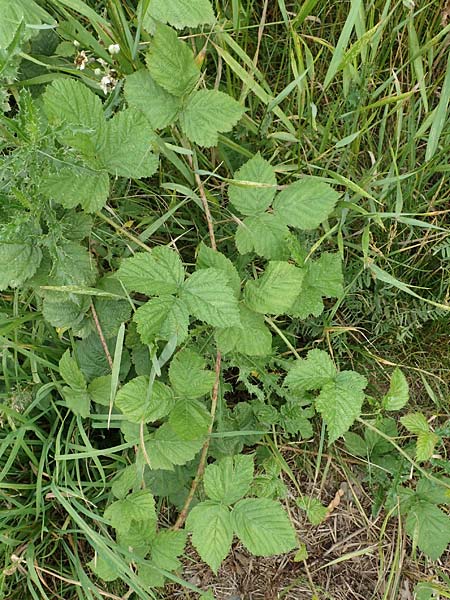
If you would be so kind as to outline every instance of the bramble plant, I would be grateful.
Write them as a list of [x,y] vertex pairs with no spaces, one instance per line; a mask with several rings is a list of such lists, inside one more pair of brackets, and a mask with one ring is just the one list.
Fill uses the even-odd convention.
[[[321,348],[297,348],[296,328],[345,302],[345,251],[334,227],[353,209],[345,182],[281,169],[274,154],[248,151],[227,161],[236,167],[232,179],[222,174],[219,159],[214,172],[202,168],[204,151],[224,143],[234,153],[233,128],[253,127],[244,95],[233,97],[219,78],[208,88],[206,49],[180,35],[181,30],[206,26],[220,37],[224,31],[209,0],[141,0],[133,14],[116,7],[112,13],[120,31],[82,2],[53,0],[45,3],[1,0],[0,9],[1,77],[6,87],[22,80],[11,96],[2,91],[2,154],[0,205],[0,290],[26,304],[29,315],[43,315],[37,326],[55,328],[55,347],[42,364],[53,372],[46,382],[33,369],[37,403],[54,393],[58,412],[67,412],[67,439],[78,428],[87,450],[58,438],[57,455],[67,462],[77,457],[90,457],[103,486],[95,519],[83,533],[89,545],[89,570],[105,582],[121,579],[145,597],[169,580],[178,582],[188,541],[216,575],[236,539],[254,556],[269,556],[301,549],[302,541],[282,503],[289,491],[279,476],[280,466],[260,450],[270,433],[297,440],[314,439],[318,422],[329,445],[336,444],[375,467],[368,479],[391,515],[402,514],[412,544],[433,560],[440,559],[450,542],[450,522],[442,507],[450,501],[448,480],[441,469],[428,468],[444,447],[449,432],[432,426],[423,413],[412,409],[403,414],[409,402],[408,382],[402,370],[394,368],[386,395],[372,395],[369,379]],[[115,212],[130,185],[147,196],[171,191],[184,197],[160,222],[147,221],[148,232],[136,237],[131,231],[133,220],[120,223]],[[76,492],[53,482],[51,492],[67,513],[86,511],[83,487]],[[330,516],[317,498],[304,496],[296,500],[314,527]],[[178,209],[192,205],[179,233],[155,234]],[[53,74],[26,75],[27,61],[52,66]],[[170,166],[183,175],[186,185],[175,183],[165,173]],[[122,451],[121,468],[108,468],[107,458]],[[109,247],[107,227],[112,227],[122,241]],[[102,436],[101,449],[89,440],[88,430]],[[413,490],[409,481],[412,469],[420,476]]]

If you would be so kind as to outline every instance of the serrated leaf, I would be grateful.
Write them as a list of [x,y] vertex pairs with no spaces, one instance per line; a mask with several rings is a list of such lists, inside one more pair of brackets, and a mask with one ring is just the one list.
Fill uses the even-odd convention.
[[432,560],[438,560],[445,551],[450,541],[450,520],[447,514],[446,514],[436,506],[427,502],[416,502],[408,512],[405,525],[408,534],[422,551]]
[[40,188],[45,197],[49,199],[54,200],[67,209],[73,208],[79,205],[88,212],[95,212],[104,207],[109,195],[109,175],[104,171],[97,171],[73,167],[75,168],[64,168],[53,174],[46,174],[42,179]]
[[145,116],[153,129],[161,129],[166,127],[174,122],[181,107],[181,103],[179,98],[170,94],[163,88],[156,83],[146,69],[142,69],[126,77],[125,82],[124,91],[125,97],[129,106],[140,110]]
[[[94,298],[93,301],[101,328],[105,337],[112,337],[117,335],[121,324],[128,321],[131,315],[131,309],[130,302],[124,296],[123,287],[115,277],[107,276],[97,282],[97,289],[106,293],[115,294],[117,297],[112,298],[99,296]],[[121,295],[124,299],[120,299]]]
[[253,481],[254,464],[253,457],[249,455],[239,455],[232,457],[225,457],[213,464],[208,465],[205,471],[204,478],[204,486],[207,496],[212,500],[228,505],[233,504],[246,495]]
[[155,145],[155,135],[148,121],[140,111],[134,108],[128,108],[117,113],[107,122],[106,131],[106,138],[107,142],[99,156],[99,161],[102,167],[115,176],[120,176],[128,178],[140,178],[149,177],[157,171],[159,164],[159,157],[154,153]]
[[239,296],[241,285],[240,277],[238,272],[232,261],[223,254],[207,246],[201,241],[199,248],[197,259],[197,269],[214,268],[223,271],[236,296]]
[[169,378],[176,395],[182,398],[191,399],[199,398],[210,393],[215,382],[216,376],[213,371],[205,369],[206,361],[197,353],[189,349],[183,349],[174,356],[171,362],[169,370]]
[[146,58],[147,65],[151,75],[156,82],[174,96],[183,96],[191,91],[197,82],[200,75],[200,71],[194,59],[193,53],[187,44],[179,39],[175,31],[169,27],[157,22],[155,29],[155,33]]
[[148,9],[151,16],[158,21],[169,24],[179,29],[187,27],[197,27],[203,24],[212,24],[214,21],[214,13],[211,4],[208,0],[152,0]]
[[276,193],[276,179],[275,172],[272,166],[258,153],[238,170],[234,175],[234,180],[246,183],[242,185],[230,184],[228,189],[229,199],[234,208],[243,214],[251,216],[265,211],[270,205]]
[[161,587],[164,585],[166,579],[163,573],[159,569],[155,567],[150,564],[141,564],[138,569],[138,574],[140,582],[145,586],[150,589]]
[[[59,246],[55,249],[55,254],[53,257],[53,266],[51,274],[50,284],[58,286],[71,285],[91,285],[95,280],[97,273],[95,262],[87,249],[78,243],[74,242],[67,242],[63,245]],[[63,301],[65,294],[56,294]]]
[[198,400],[181,398],[177,400],[174,407],[171,411],[169,419],[169,425],[181,439],[186,440],[197,439],[206,435],[211,419],[210,414],[202,402]]
[[232,518],[234,531],[248,551],[257,556],[269,556],[288,552],[297,546],[295,531],[287,515],[278,502],[263,498],[250,498],[241,500],[236,504],[232,512]]
[[245,287],[244,296],[246,304],[250,309],[262,314],[270,314],[279,315],[289,312],[301,289],[304,273],[302,270],[287,262],[279,261],[273,261],[268,264],[264,273],[257,281],[248,281]]
[[278,194],[273,204],[273,208],[276,215],[287,225],[298,228],[302,230],[312,230],[317,228],[332,212],[341,194],[337,192],[330,186],[326,183],[318,181],[312,178],[304,178],[290,185]]
[[147,455],[150,461],[151,467],[153,469],[173,470],[174,465],[183,465],[192,460],[203,445],[204,437],[194,440],[184,440],[178,436],[168,424],[164,424],[150,436],[145,445]]
[[17,31],[24,19],[23,9],[15,3],[5,0],[0,1],[0,10],[2,17],[0,21],[0,49],[6,50],[13,41]]
[[280,416],[279,423],[281,428],[287,433],[293,435],[297,435],[299,439],[307,439],[313,437],[313,429],[310,420],[311,414],[300,406],[297,400],[289,400],[280,410]]
[[124,259],[116,275],[128,290],[135,291],[149,296],[156,295],[163,295],[176,293],[184,280],[184,269],[178,253],[165,246],[161,246],[153,249],[151,253],[137,253],[133,257]]
[[42,260],[42,251],[35,243],[27,242],[26,244],[5,242],[0,244],[0,291],[4,290],[8,287],[16,288],[22,285],[35,274]]
[[157,421],[169,413],[174,403],[173,394],[170,388],[164,384],[158,381],[154,382],[152,387],[150,400],[147,404],[146,400],[148,391],[149,381],[147,377],[143,376],[138,376],[125,384],[118,392],[115,399],[115,405],[119,408],[129,421],[136,423],[147,423]]
[[127,551],[132,553],[139,558],[143,558],[149,553],[152,541],[156,533],[156,524],[153,515],[149,515],[151,516],[145,520],[132,520],[129,529],[120,529],[116,530],[116,536],[117,544]]
[[117,530],[125,533],[129,531],[134,521],[139,521],[150,522],[156,527],[157,517],[155,507],[155,502],[152,494],[147,490],[141,490],[128,495],[125,499],[116,501],[107,507],[104,514],[105,519],[109,522],[112,527]]
[[150,300],[138,309],[133,318],[137,325],[137,330],[145,344],[152,344],[156,339],[169,340],[175,333],[179,344],[187,338],[189,322],[189,313],[184,302],[173,296],[161,296]]
[[367,381],[365,377],[352,371],[344,371],[337,374],[333,381],[328,382],[324,384],[319,395],[316,400],[315,405],[317,410],[321,415],[327,426],[328,436],[330,444],[345,433],[360,415],[363,401],[365,396],[364,390],[367,385]]
[[408,402],[409,398],[409,388],[407,380],[402,371],[397,367],[393,372],[391,378],[389,390],[383,400],[383,406],[386,410],[395,411],[402,409]]
[[90,411],[90,399],[88,394],[86,390],[80,389],[73,389],[69,387],[62,387],[62,394],[66,403],[67,407],[75,414],[83,418],[89,417]]
[[272,349],[272,334],[266,326],[264,320],[264,316],[253,312],[243,305],[240,305],[239,309],[240,313],[241,326],[229,327],[215,330],[215,338],[219,348],[224,354],[235,352],[251,356],[266,356],[270,354]]
[[432,456],[434,452],[436,445],[439,441],[439,437],[433,431],[428,431],[419,433],[417,438],[416,445],[416,460],[421,462],[429,460]]
[[64,237],[67,239],[75,241],[80,241],[89,236],[92,228],[93,222],[92,217],[87,214],[73,210],[64,211],[60,223],[62,228]]
[[322,504],[318,499],[313,497],[304,496],[297,498],[296,502],[299,507],[306,512],[307,517],[309,521],[313,526],[317,526],[324,521],[328,513],[327,507]]
[[206,501],[200,503],[191,510],[186,521],[186,526],[188,530],[192,531],[192,543],[198,552],[200,556],[211,568],[216,575],[222,562],[228,554],[230,550],[233,537],[233,532],[230,511],[226,506],[210,501]]
[[185,282],[181,288],[180,297],[187,306],[191,314],[198,319],[216,327],[222,327],[240,325],[238,304],[232,289],[226,282],[222,272],[219,269],[209,268],[199,270],[193,273]]
[[365,458],[369,455],[369,449],[364,439],[359,435],[352,432],[347,432],[344,437],[345,441],[346,450],[351,454],[358,457]]
[[76,328],[83,320],[86,312],[89,308],[90,304],[88,297],[81,298],[77,297],[70,298],[68,294],[63,294],[46,291],[44,295],[43,306],[43,316],[52,326],[60,328]]
[[176,531],[164,530],[157,533],[153,541],[151,551],[152,562],[159,568],[169,571],[177,570],[182,565],[178,558],[181,554],[183,554],[187,538],[187,532],[183,530]]
[[190,95],[186,105],[180,116],[180,122],[182,130],[189,139],[201,146],[208,147],[216,146],[218,142],[218,134],[231,131],[243,115],[245,110],[239,103],[230,96],[222,92],[215,90],[199,90]]
[[257,215],[245,218],[239,225],[235,235],[236,246],[240,254],[244,254],[255,251],[255,253],[268,259],[281,260],[289,258],[289,249],[286,242],[286,237],[288,233],[288,227],[274,214],[265,212]]
[[75,359],[71,357],[70,351],[68,348],[64,353],[59,361],[59,367],[60,375],[67,385],[76,390],[86,390],[86,381]]
[[429,425],[423,413],[419,412],[414,413],[410,413],[400,418],[400,421],[405,428],[411,433],[417,435],[424,433],[428,433],[430,430]]
[[88,386],[88,391],[89,395],[93,401],[101,405],[105,406],[109,406],[110,402],[111,382],[111,375],[105,375],[95,378]]
[[320,389],[327,383],[333,380],[337,372],[333,362],[328,353],[319,349],[314,349],[309,351],[306,358],[302,360],[297,360],[290,369],[285,379],[285,384],[292,390],[296,392],[301,392]]
[[[102,344],[97,332],[92,332],[88,337],[76,342],[76,353],[79,365],[88,382],[98,377],[111,374],[111,368],[109,364]],[[131,365],[129,354],[127,350],[123,349],[121,358],[120,371],[120,380],[125,379],[127,375]],[[116,338],[106,338],[106,343],[112,357],[115,351]]]
[[109,582],[116,580],[120,576],[116,568],[108,558],[104,558],[100,555],[96,553],[95,557],[87,563],[88,567],[100,578],[104,581]]
[[332,254],[324,252],[317,261],[308,261],[306,268],[306,273],[304,278],[301,292],[295,302],[289,314],[305,320],[309,315],[318,316],[322,313],[324,307],[322,297],[338,297],[342,295],[343,291],[343,279],[341,261],[339,254]]
[[137,475],[137,468],[135,464],[132,464],[122,469],[114,479],[111,486],[111,491],[115,498],[120,499],[124,499],[136,483]]

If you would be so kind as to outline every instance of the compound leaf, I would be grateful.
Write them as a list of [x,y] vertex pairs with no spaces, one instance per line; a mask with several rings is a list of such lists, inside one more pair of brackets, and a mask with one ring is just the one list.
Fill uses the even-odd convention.
[[239,296],[241,285],[240,277],[238,272],[232,261],[223,254],[207,246],[201,241],[199,248],[197,259],[197,269],[214,268],[223,271],[236,296]]
[[235,182],[244,182],[239,185],[235,184],[230,184],[228,189],[229,199],[234,208],[244,215],[254,215],[265,211],[270,205],[276,193],[276,179],[275,172],[272,166],[258,153],[251,159],[244,164],[234,175]]
[[136,254],[130,258],[124,259],[118,271],[117,276],[123,283],[128,290],[135,291],[149,296],[156,295],[163,295],[176,293],[184,280],[184,269],[180,258],[177,252],[165,246],[161,246],[153,249],[151,253],[142,252]]
[[189,349],[183,349],[176,354],[173,358],[169,370],[169,378],[176,395],[183,398],[192,399],[199,398],[207,394],[212,390],[216,377],[213,371],[205,369],[206,361],[197,353]]
[[27,243],[12,243],[6,242],[0,243],[0,290],[5,290],[8,286],[13,288],[21,286],[27,280],[35,274],[42,260],[42,250],[34,243],[27,241]]
[[249,490],[253,480],[254,464],[253,457],[249,455],[237,455],[233,457],[225,457],[213,464],[207,466],[204,476],[204,486],[207,496],[212,500],[228,505],[233,504],[242,498]]
[[193,459],[202,446],[204,441],[204,437],[193,440],[183,440],[168,424],[164,424],[151,434],[145,445],[147,455],[150,461],[151,467],[153,469],[173,470],[174,465],[183,465]]
[[309,351],[306,358],[302,360],[297,360],[290,369],[285,379],[285,384],[292,390],[296,392],[301,392],[320,389],[327,383],[333,380],[337,372],[333,362],[327,352],[319,349],[314,349]]
[[246,217],[239,225],[235,235],[236,246],[240,254],[244,254],[254,251],[255,253],[268,259],[278,260],[282,260],[289,257],[289,250],[286,243],[286,237],[288,233],[288,228],[277,215],[270,213],[264,212],[254,216]]
[[183,553],[187,538],[187,532],[183,530],[175,531],[167,530],[163,530],[157,533],[152,543],[151,551],[152,563],[156,566],[167,571],[173,571],[177,569],[182,565],[178,558]]
[[143,376],[138,376],[125,384],[117,393],[115,401],[115,405],[119,408],[129,421],[136,423],[157,421],[169,413],[174,403],[173,394],[170,388],[164,384],[158,381],[153,382],[150,398],[148,404],[146,401],[148,391],[149,381],[147,377]]
[[262,277],[255,281],[248,281],[245,287],[244,295],[247,306],[256,312],[263,314],[271,314],[278,315],[289,312],[297,297],[300,292],[304,275],[304,271],[287,262],[279,261],[273,261],[268,264]]
[[137,328],[142,340],[146,345],[152,343],[158,338],[164,340],[169,340],[173,335],[177,335],[178,342],[181,343],[187,337],[189,322],[189,313],[184,302],[174,296],[168,295],[153,298],[138,309],[134,316],[134,320],[137,324]]
[[450,542],[450,519],[444,512],[435,505],[427,502],[420,501],[413,504],[412,508],[408,512],[405,526],[408,534],[422,551],[432,560],[438,560],[442,555]]
[[155,528],[157,517],[155,507],[155,503],[153,495],[147,490],[141,490],[130,494],[126,498],[116,501],[107,507],[104,514],[105,518],[114,529],[126,533],[130,530],[134,521],[143,522],[151,522]]
[[243,305],[239,306],[240,314],[241,326],[229,327],[215,330],[215,338],[219,348],[224,354],[235,352],[250,356],[266,356],[271,353],[272,345],[272,336],[264,321],[264,316],[260,314],[253,312]]

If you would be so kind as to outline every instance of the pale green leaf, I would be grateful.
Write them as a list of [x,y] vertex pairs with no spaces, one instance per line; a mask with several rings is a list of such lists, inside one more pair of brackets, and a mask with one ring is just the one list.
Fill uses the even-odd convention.
[[155,567],[150,564],[141,564],[138,569],[138,574],[140,582],[145,586],[150,589],[161,587],[164,585],[166,579],[163,573],[159,569]]
[[340,196],[341,195],[326,183],[318,181],[312,178],[306,178],[295,182],[279,193],[274,202],[273,207],[276,215],[286,224],[303,230],[309,230],[316,229],[332,212]]
[[27,243],[10,243],[8,242],[0,243],[0,290],[4,290],[8,287],[16,288],[22,285],[35,274],[42,260],[42,250],[34,243],[27,241]]
[[208,465],[205,471],[204,478],[204,486],[207,496],[212,500],[228,505],[233,504],[246,495],[249,490],[253,480],[254,464],[253,457],[249,455],[238,455],[233,457],[225,457],[213,464]]
[[111,375],[105,375],[95,378],[88,386],[88,392],[91,399],[95,402],[101,405],[105,406],[109,406],[110,402],[111,382]]
[[79,205],[87,212],[95,212],[104,207],[109,195],[109,175],[104,171],[95,171],[85,168],[64,168],[53,174],[46,174],[42,179],[40,190],[48,198],[54,200],[67,209],[73,208]]
[[337,372],[333,362],[328,353],[319,349],[314,349],[309,351],[306,358],[295,361],[289,371],[285,379],[285,384],[292,390],[296,392],[301,392],[320,389],[327,383],[333,380]]
[[389,389],[383,400],[383,406],[386,410],[395,411],[402,409],[408,402],[409,398],[409,388],[407,380],[402,371],[397,367],[392,374]]
[[152,17],[158,21],[169,24],[179,29],[187,27],[197,27],[203,24],[212,24],[214,21],[214,14],[210,0],[151,0],[149,8],[149,12]]
[[429,425],[424,414],[420,412],[410,413],[400,418],[402,425],[411,433],[417,435],[421,433],[428,433],[430,430]]
[[234,180],[238,182],[245,182],[239,185],[230,184],[228,189],[229,199],[234,208],[245,215],[252,215],[260,213],[266,210],[270,205],[276,193],[276,179],[275,172],[272,166],[258,153],[238,170],[234,175]]
[[145,344],[151,344],[157,339],[169,340],[176,333],[179,344],[187,337],[189,322],[189,313],[185,304],[176,297],[167,295],[151,299],[137,310],[134,316],[134,320],[137,325],[137,329],[142,339]]
[[416,502],[408,513],[405,526],[408,534],[422,551],[432,560],[438,560],[445,551],[450,541],[450,517],[436,506],[427,502]]
[[204,405],[200,400],[181,398],[176,401],[174,408],[170,411],[169,424],[176,434],[183,440],[193,440],[206,436],[211,419],[210,414]]
[[60,375],[67,385],[76,390],[81,390],[86,391],[86,381],[75,359],[71,357],[70,351],[68,348],[64,353],[59,361],[59,367]]
[[145,446],[147,455],[150,461],[151,469],[173,470],[174,465],[183,465],[192,460],[203,445],[204,437],[194,440],[184,440],[178,436],[168,424],[163,424],[156,432],[152,433],[146,442]]
[[216,327],[222,327],[240,325],[239,313],[237,300],[222,271],[214,268],[200,269],[192,274],[183,285],[181,289],[180,297],[186,304],[191,314],[198,319]]
[[156,531],[156,524],[153,512],[152,511],[146,520],[132,520],[130,525],[127,529],[123,528],[116,530],[116,536],[117,544],[128,552],[132,552],[136,556],[142,558],[148,554],[151,546],[152,539],[154,538]]
[[265,324],[263,315],[253,312],[243,305],[239,305],[241,326],[228,327],[216,330],[215,335],[216,341],[220,350],[225,354],[235,352],[251,356],[266,356],[270,354],[272,349],[272,335]]
[[420,462],[429,460],[433,456],[435,449],[436,445],[439,441],[438,435],[431,431],[419,433],[417,438],[416,445],[416,460]]
[[[53,267],[51,272],[50,285],[62,286],[67,285],[91,285],[95,281],[97,272],[95,263],[91,255],[85,247],[75,242],[67,242],[55,249],[56,254],[53,258]],[[53,293],[62,301],[67,294]],[[66,296],[72,296],[70,293]]]
[[328,513],[327,507],[322,504],[317,498],[313,497],[305,496],[297,498],[297,504],[300,508],[306,512],[306,515],[309,521],[313,526],[317,526],[324,521]]
[[200,75],[200,71],[194,60],[193,52],[187,44],[179,39],[176,32],[168,26],[158,23],[156,25],[155,32],[146,61],[151,75],[156,82],[174,96],[183,96],[191,91],[197,82]]
[[86,390],[80,389],[74,389],[70,387],[62,387],[62,394],[66,403],[67,407],[75,414],[83,418],[89,417],[90,411],[90,399],[88,394]]
[[117,276],[128,290],[135,291],[149,296],[156,295],[163,295],[176,293],[184,280],[184,269],[180,258],[177,252],[165,246],[161,246],[153,249],[151,253],[143,252],[135,254],[133,257],[124,259],[117,273]]
[[60,328],[76,328],[83,320],[90,304],[88,297],[81,298],[76,296],[70,299],[69,295],[46,291],[44,295],[43,306],[43,313],[45,320],[49,322],[52,326]]
[[156,83],[146,69],[142,69],[126,77],[125,82],[124,91],[125,97],[129,106],[140,110],[148,120],[152,128],[159,129],[166,127],[174,122],[181,107],[181,103],[179,98],[170,94],[163,88]]
[[118,475],[114,479],[111,486],[111,491],[115,498],[120,499],[124,499],[136,483],[138,476],[138,469],[136,464],[132,464],[119,471]]
[[212,249],[201,242],[199,248],[197,258],[197,269],[214,268],[223,271],[236,296],[239,296],[241,285],[241,280],[238,272],[232,261],[223,254],[222,253]]
[[254,251],[255,253],[268,259],[281,260],[289,258],[289,250],[286,242],[286,238],[288,233],[288,228],[278,216],[271,213],[265,212],[254,216],[246,217],[239,225],[235,235],[236,246],[241,255]]
[[200,90],[191,94],[183,111],[180,115],[180,123],[183,131],[190,140],[201,146],[209,147],[216,146],[218,142],[218,134],[230,131],[243,115],[245,110],[238,102],[228,95],[222,92],[215,90]]
[[257,281],[248,281],[245,287],[245,302],[250,309],[262,314],[269,314],[280,315],[284,313],[289,312],[300,292],[304,275],[302,270],[287,262],[279,261],[273,261],[268,264],[264,273]]
[[189,349],[183,349],[174,356],[171,362],[169,370],[169,378],[176,395],[182,398],[191,399],[199,398],[210,393],[213,387],[216,377],[213,371],[205,369],[206,362],[202,356]]
[[2,0],[0,3],[0,11],[1,15],[0,24],[0,49],[5,50],[13,41],[19,27],[24,20],[24,13],[22,7],[8,0]]
[[233,537],[233,532],[230,513],[227,507],[210,501],[206,501],[195,506],[190,512],[187,519],[186,524],[187,529],[192,531],[192,543],[198,552],[200,556],[211,568],[216,575],[222,562],[228,554],[230,550]]
[[166,530],[162,530],[156,534],[152,544],[151,552],[152,562],[159,568],[169,571],[177,570],[181,566],[181,562],[177,558],[183,554],[187,538],[187,533],[183,530],[176,531]]
[[257,556],[269,556],[288,552],[297,546],[295,531],[286,513],[277,501],[263,498],[250,498],[241,500],[236,504],[232,512],[233,527],[234,531],[248,551]]
[[143,521],[147,522],[150,520],[156,526],[157,515],[156,514],[154,496],[147,490],[141,490],[128,495],[125,499],[116,501],[107,507],[104,514],[105,518],[114,529],[126,532],[130,530],[133,521]]
[[145,423],[157,421],[169,413],[174,403],[173,394],[170,388],[164,384],[158,381],[154,382],[152,388],[149,402],[146,401],[147,397],[149,382],[148,378],[144,376],[138,376],[125,384],[118,392],[115,399],[115,404],[122,412],[129,421],[137,423],[145,422]]
[[316,400],[315,405],[317,410],[321,415],[327,427],[329,442],[330,444],[348,431],[350,427],[361,414],[362,404],[365,396],[364,390],[367,385],[367,381],[365,377],[352,371],[344,371],[337,374],[333,380],[324,384],[320,393]]
[[94,572],[96,576],[100,578],[104,581],[109,582],[116,580],[119,576],[119,574],[113,563],[107,558],[104,558],[100,555],[96,553],[93,559],[87,563],[88,567]]

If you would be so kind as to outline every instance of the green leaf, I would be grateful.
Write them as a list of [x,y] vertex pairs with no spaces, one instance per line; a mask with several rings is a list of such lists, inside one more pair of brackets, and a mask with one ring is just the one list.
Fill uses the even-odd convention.
[[[57,246],[53,258],[53,267],[51,273],[50,285],[62,286],[67,285],[91,285],[95,280],[97,274],[95,264],[90,254],[87,249],[78,243],[74,242],[67,242],[63,245]],[[64,300],[65,294],[56,293],[61,300]]]
[[279,193],[274,202],[273,206],[275,213],[285,224],[304,230],[312,230],[317,228],[332,212],[341,194],[337,192],[326,183],[318,181],[312,178],[305,178],[290,185],[285,189]]
[[0,3],[0,11],[1,15],[0,24],[0,49],[5,51],[13,41],[19,27],[24,20],[24,16],[23,9],[15,3],[13,3],[7,0],[2,0]]
[[420,549],[423,552],[432,560],[438,560],[445,551],[450,541],[450,521],[449,516],[433,504],[426,502],[416,502],[409,511],[405,522],[406,531]]
[[216,330],[215,338],[219,348],[224,354],[235,352],[251,356],[266,356],[270,354],[272,349],[272,336],[265,324],[263,315],[255,313],[241,304],[239,308],[240,314],[241,326],[229,327]]
[[180,297],[186,304],[190,312],[198,319],[216,327],[222,327],[239,325],[240,321],[237,301],[232,289],[224,280],[223,274],[220,270],[212,268],[198,270],[193,273],[182,286],[181,290]]
[[290,369],[285,379],[285,384],[292,390],[296,392],[301,392],[320,389],[327,383],[333,380],[336,375],[337,371],[331,358],[326,351],[318,349],[314,349],[309,351],[306,358],[302,360],[297,360]]
[[193,52],[187,44],[179,39],[175,31],[169,27],[157,22],[154,36],[146,60],[150,73],[154,80],[171,94],[175,96],[183,96],[191,91],[197,82],[200,75],[200,71],[194,59]]
[[180,123],[183,131],[190,140],[201,146],[208,147],[216,146],[218,142],[218,134],[231,131],[243,115],[245,110],[238,102],[228,95],[222,92],[215,90],[199,90],[190,95],[186,105],[183,111],[180,115]]
[[105,375],[95,378],[88,386],[88,392],[91,399],[95,402],[101,405],[105,406],[109,406],[110,402],[111,382],[111,375]]
[[197,399],[210,393],[215,383],[216,376],[213,371],[205,369],[206,361],[197,353],[189,349],[183,349],[176,354],[173,358],[169,370],[169,378],[176,395],[183,398],[190,399]]
[[[114,276],[106,276],[97,282],[97,289],[104,292],[114,294],[118,296],[117,298],[102,297],[98,296],[93,299],[99,322],[105,337],[112,337],[117,335],[121,324],[128,321],[131,315],[131,309],[130,302],[126,299],[122,285]],[[119,299],[121,295],[124,299]]]
[[251,216],[265,211],[270,205],[276,193],[276,187],[277,183],[274,168],[258,153],[238,170],[234,175],[234,180],[240,182],[245,182],[242,185],[230,184],[228,189],[229,199],[234,208],[243,214]]
[[152,562],[159,568],[169,571],[174,571],[181,567],[181,563],[177,558],[182,554],[183,554],[187,538],[187,533],[183,530],[178,531],[164,530],[157,533],[153,541],[151,551]]
[[86,391],[86,381],[75,359],[71,357],[70,351],[68,348],[62,356],[59,362],[59,367],[60,375],[67,385],[76,390],[81,390]]
[[156,524],[153,516],[151,514],[150,517],[145,520],[132,520],[129,529],[117,529],[116,534],[117,544],[119,545],[128,552],[132,552],[136,556],[142,558],[146,556],[150,550],[152,539],[154,538],[156,531]]
[[254,251],[255,253],[268,259],[281,260],[289,258],[289,250],[286,241],[286,237],[288,233],[288,229],[278,216],[270,213],[262,213],[257,215],[245,218],[239,225],[235,236],[236,246],[240,254],[245,254]]
[[198,400],[192,399],[181,398],[176,401],[174,408],[170,412],[169,425],[178,436],[184,440],[194,440],[203,437],[207,434],[208,428],[211,421],[211,416],[202,402]]
[[350,432],[349,432],[344,435],[346,450],[351,454],[358,457],[365,458],[370,454],[370,450],[367,446],[366,442],[360,435]]
[[194,440],[184,440],[178,436],[168,424],[164,424],[155,432],[151,434],[145,445],[147,455],[150,461],[151,467],[153,469],[173,470],[174,465],[183,465],[192,460],[203,445],[204,441],[204,437]]
[[154,496],[147,490],[141,490],[128,495],[125,499],[116,501],[107,507],[104,514],[105,519],[109,522],[112,527],[117,530],[125,533],[129,531],[132,525],[133,521],[150,521],[156,527],[157,516],[156,514]]
[[383,400],[383,406],[386,410],[395,411],[402,409],[409,401],[409,388],[407,380],[402,371],[398,367],[392,373],[389,389]]
[[153,249],[151,253],[138,253],[130,258],[124,259],[117,273],[117,276],[128,290],[138,292],[149,296],[156,295],[163,295],[176,293],[184,280],[184,269],[178,253],[164,245]]
[[231,288],[232,288],[236,296],[239,296],[241,287],[241,280],[238,272],[232,261],[223,254],[222,253],[212,249],[201,242],[199,247],[196,265],[197,269],[214,268],[223,271]]
[[34,243],[29,241],[26,243],[0,243],[0,262],[1,266],[0,273],[0,291],[10,287],[14,288],[22,286],[25,282],[35,274],[42,260],[42,250]]
[[422,461],[426,461],[430,459],[434,453],[436,445],[439,441],[439,437],[435,433],[431,431],[426,431],[418,434],[416,445],[416,460],[421,462]]
[[142,339],[145,344],[152,344],[156,339],[169,340],[175,333],[179,344],[187,337],[189,322],[189,313],[184,302],[173,296],[162,296],[157,298],[152,299],[138,309],[133,317],[137,325],[137,329]]
[[365,377],[352,371],[344,371],[337,374],[333,381],[324,384],[315,404],[317,410],[321,415],[326,424],[328,433],[329,443],[333,442],[339,437],[346,433],[355,420],[360,416],[363,401],[365,396],[364,390],[367,385],[367,381]]
[[122,469],[119,473],[114,479],[111,486],[111,491],[115,498],[120,499],[124,499],[128,494],[135,484],[138,476],[138,470],[136,464],[132,464]]
[[400,421],[405,428],[411,433],[417,435],[423,433],[427,434],[430,430],[429,425],[424,414],[420,412],[410,413],[400,418]]
[[146,69],[142,69],[126,77],[125,82],[124,91],[125,97],[129,106],[140,110],[145,116],[153,129],[161,129],[166,127],[174,122],[181,107],[180,99],[170,94],[163,88],[156,83]]
[[68,387],[62,387],[62,394],[66,403],[67,407],[75,414],[83,418],[89,417],[90,413],[90,399],[88,394],[86,390],[80,389],[75,389]]
[[83,83],[72,78],[60,78],[53,81],[43,94],[44,108],[51,125],[55,127],[59,127],[58,136],[62,143],[72,146],[88,156],[94,157],[104,149],[106,141],[106,124],[101,99]]
[[168,23],[174,27],[181,29],[187,27],[194,28],[204,24],[212,24],[214,21],[214,13],[211,4],[208,0],[153,0],[150,2],[149,13],[155,19],[163,23]]
[[155,135],[148,121],[140,111],[134,108],[129,108],[120,112],[107,122],[106,133],[107,143],[99,156],[102,167],[115,176],[120,176],[128,178],[140,178],[149,177],[157,171],[159,163],[158,156],[153,152],[155,145]]
[[52,326],[60,328],[75,328],[80,325],[85,316],[86,311],[88,310],[90,305],[88,297],[81,298],[72,295],[72,300],[68,294],[64,294],[46,291],[44,295],[43,306],[43,316]]
[[289,314],[302,319],[306,319],[309,315],[318,316],[321,314],[324,308],[322,297],[340,297],[343,292],[343,279],[341,261],[339,254],[332,254],[324,252],[317,261],[308,261],[306,268],[306,273],[304,278],[301,292],[294,304]]
[[147,377],[139,376],[126,383],[117,393],[115,401],[115,405],[119,408],[129,421],[137,423],[147,423],[157,421],[169,413],[174,403],[173,394],[170,388],[164,384],[158,381],[154,382],[152,387],[150,400],[147,404],[146,400],[148,391],[149,381]]
[[233,537],[233,532],[230,513],[227,507],[211,501],[205,501],[195,506],[190,512],[187,519],[186,524],[187,529],[192,531],[192,543],[198,552],[203,561],[207,563],[216,575],[222,562],[228,554],[230,550]]
[[257,281],[248,281],[245,287],[244,294],[246,304],[250,309],[262,314],[271,314],[278,315],[289,312],[301,289],[304,274],[302,270],[287,262],[277,261],[273,261],[268,264],[263,275]]
[[40,188],[45,197],[49,199],[54,200],[67,209],[73,208],[79,205],[87,212],[95,212],[104,207],[109,195],[109,175],[104,171],[95,171],[85,168],[74,168],[64,168],[53,174],[46,174],[43,176]]
[[279,424],[283,431],[291,435],[295,435],[300,439],[307,439],[313,437],[313,429],[310,420],[311,414],[300,406],[297,400],[289,400],[280,410],[280,417]]
[[116,568],[108,558],[104,558],[100,555],[96,553],[94,559],[93,559],[87,563],[88,566],[95,575],[100,578],[104,581],[109,582],[116,580],[120,576]]
[[208,465],[205,471],[204,478],[204,486],[207,496],[212,500],[228,505],[233,504],[242,498],[249,490],[253,480],[254,464],[253,457],[249,455],[238,455],[233,457],[225,457],[213,464]]
[[161,587],[164,585],[166,579],[163,573],[158,569],[150,564],[141,564],[138,569],[138,574],[140,582],[145,586],[150,589]]
[[251,498],[241,500],[236,504],[232,512],[232,518],[234,531],[248,551],[257,556],[269,556],[288,552],[297,546],[295,531],[287,515],[278,502],[268,499],[255,499]]
[[310,523],[314,526],[321,524],[325,519],[328,513],[327,507],[322,504],[318,499],[313,497],[304,496],[297,498],[297,503],[298,507],[306,512],[307,517]]

